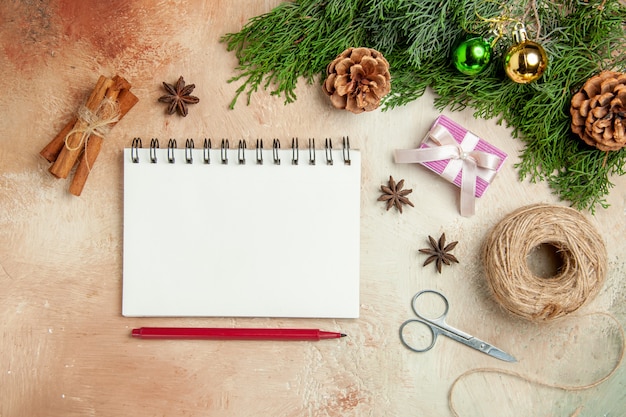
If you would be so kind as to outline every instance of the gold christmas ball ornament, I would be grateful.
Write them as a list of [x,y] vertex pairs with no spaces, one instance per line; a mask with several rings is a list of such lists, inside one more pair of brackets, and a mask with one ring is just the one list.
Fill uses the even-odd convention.
[[354,113],[358,113],[375,110],[380,104],[381,99],[391,91],[389,64],[382,54],[374,49],[361,47],[362,48],[349,48],[337,56],[327,67],[327,77],[323,84],[323,90],[330,98],[331,103],[335,108],[344,109]]
[[538,80],[544,72],[548,64],[548,60],[547,55],[543,47],[538,43],[528,40],[526,31],[523,26],[517,26],[513,34],[514,45],[511,46],[505,55],[504,60],[504,68],[507,75],[512,81],[522,84],[526,84]]

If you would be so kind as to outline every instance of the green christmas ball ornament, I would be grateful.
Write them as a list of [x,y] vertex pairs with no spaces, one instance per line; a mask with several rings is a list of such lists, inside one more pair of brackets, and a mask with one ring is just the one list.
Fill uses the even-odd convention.
[[453,49],[452,59],[454,64],[458,71],[467,75],[476,75],[483,71],[491,61],[492,49],[490,43],[485,39],[481,37],[473,37],[465,40]]

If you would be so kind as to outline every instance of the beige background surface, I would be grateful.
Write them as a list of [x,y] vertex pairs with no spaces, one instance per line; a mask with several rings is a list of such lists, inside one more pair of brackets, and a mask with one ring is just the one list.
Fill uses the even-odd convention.
[[[297,102],[284,107],[283,99],[257,93],[248,107],[242,99],[234,111],[227,108],[237,86],[226,82],[234,73],[235,59],[218,40],[223,33],[238,31],[249,18],[270,10],[278,1],[55,1],[4,1],[0,6],[0,116],[0,416],[354,416],[451,416],[447,398],[453,381],[467,371],[483,368],[513,371],[545,383],[581,386],[605,376],[616,364],[621,342],[614,322],[592,312],[609,312],[626,323],[625,264],[626,178],[617,178],[608,200],[612,207],[589,217],[608,243],[609,265],[607,280],[598,297],[572,317],[545,325],[532,324],[506,314],[489,295],[479,257],[480,244],[491,227],[508,213],[525,204],[541,202],[561,204],[544,183],[519,182],[514,168],[521,146],[504,126],[472,118],[472,112],[445,113],[511,155],[471,218],[461,218],[457,207],[458,189],[419,166],[393,164],[392,149],[414,147],[437,115],[430,93],[412,104],[392,111],[354,115],[333,109],[318,86],[299,85]],[[355,320],[239,319],[130,319],[121,317],[122,249],[122,151],[135,136],[167,138],[210,137],[240,139],[308,137],[340,137],[347,134],[363,156],[361,188],[361,317]],[[623,365],[612,378],[594,389],[570,392],[484,371],[461,378],[452,397],[461,416],[607,416],[624,416],[626,407],[626,374]],[[100,74],[111,76],[117,73],[126,77],[141,100],[108,137],[81,198],[68,194],[68,181],[53,179],[38,152],[60,129],[85,98]],[[449,322],[508,351],[520,361],[508,365],[449,340],[440,340],[432,351],[422,354],[411,353],[398,342],[398,326],[411,315],[410,300],[414,293],[425,288],[440,289],[451,300]],[[149,325],[202,326],[316,327],[347,332],[349,337],[338,341],[282,343],[278,342],[144,341],[129,338],[130,328]],[[157,98],[163,94],[161,81],[174,82],[181,75],[197,85],[194,92],[202,101],[190,108],[189,117],[167,116]],[[422,268],[427,236],[442,234],[460,242],[454,252],[462,263],[444,269],[440,276],[432,266]],[[391,176],[405,179],[415,206],[401,215],[376,201],[379,187]],[[179,227],[192,221],[217,221],[190,209],[190,213],[162,213],[163,227]]]

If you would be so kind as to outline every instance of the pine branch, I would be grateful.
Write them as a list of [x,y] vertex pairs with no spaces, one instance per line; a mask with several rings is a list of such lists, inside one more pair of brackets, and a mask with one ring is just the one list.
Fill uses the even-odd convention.
[[[286,104],[296,100],[295,90],[298,79],[302,77],[309,83],[313,82],[315,76],[320,73],[335,56],[350,46],[365,43],[365,31],[358,27],[355,15],[357,6],[362,2],[356,0],[346,1],[333,0],[325,3],[309,0],[296,3],[283,3],[268,13],[252,19],[237,33],[230,33],[223,36],[221,41],[227,44],[227,51],[234,51],[239,62],[235,70],[240,73],[229,80],[229,82],[244,80],[243,84],[238,88],[230,107],[234,108],[239,95],[246,92],[248,105],[252,95],[259,87],[272,90],[272,95],[284,95]],[[354,29],[350,22],[356,23]]]
[[[594,211],[595,206],[606,206],[605,197],[612,186],[611,175],[624,175],[626,150],[607,153],[589,147],[571,133],[569,109],[571,97],[590,77],[605,69],[623,72],[626,68],[626,7],[617,0],[559,0],[536,2],[531,0],[496,2],[476,0],[331,0],[325,1],[299,0],[279,6],[268,13],[252,19],[237,33],[226,34],[222,39],[229,51],[234,51],[239,61],[238,74],[228,81],[243,81],[231,103],[232,109],[240,94],[246,92],[249,104],[251,96],[260,87],[271,90],[271,94],[285,96],[285,104],[294,101],[297,80],[302,77],[310,83],[323,80],[326,65],[347,47],[366,46],[380,50],[391,64],[392,92],[383,100],[383,111],[417,100],[430,86],[437,95],[434,105],[439,109],[461,110],[468,107],[473,108],[475,117],[496,120],[511,127],[514,136],[525,143],[517,169],[521,180],[527,177],[533,182],[545,180],[561,198],[571,202],[574,207]],[[547,51],[551,63],[540,81],[527,85],[514,84],[506,78],[501,64],[503,55],[512,41],[506,33],[498,42],[492,62],[479,77],[471,77],[458,73],[451,65],[450,56],[455,43],[471,35],[487,36],[493,28],[488,20],[505,16],[509,19],[501,25],[513,25],[515,19],[525,21],[528,31]]]

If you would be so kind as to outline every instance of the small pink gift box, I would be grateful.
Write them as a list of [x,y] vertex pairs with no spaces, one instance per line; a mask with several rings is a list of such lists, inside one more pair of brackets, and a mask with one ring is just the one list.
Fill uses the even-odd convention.
[[507,158],[507,154],[472,133],[444,115],[440,115],[435,121],[428,133],[417,149],[395,150],[395,160],[399,163],[419,163],[461,188],[461,214],[465,216],[473,215],[474,209],[473,198],[482,196]]

